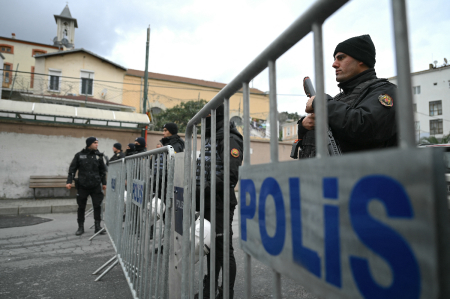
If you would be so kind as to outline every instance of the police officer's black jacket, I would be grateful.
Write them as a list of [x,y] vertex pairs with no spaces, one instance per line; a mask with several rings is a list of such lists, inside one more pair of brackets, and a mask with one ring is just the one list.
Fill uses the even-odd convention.
[[[395,107],[396,85],[391,83],[386,79],[378,79],[374,69],[369,69],[338,85],[341,88],[342,92],[333,98],[328,96],[327,108],[328,112],[328,122],[335,138],[338,142],[343,153],[395,146],[397,145],[397,131],[395,119]],[[302,139],[302,147],[314,142],[314,131],[308,131],[304,128],[300,119],[298,129],[299,139]]]
[[176,134],[173,135],[168,137],[165,137],[160,140],[160,141],[163,146],[171,145],[173,148],[175,152],[175,153],[184,152],[185,144],[185,142]]
[[[230,156],[230,186],[228,186],[230,189],[230,205],[237,205],[237,200],[234,193],[234,188],[237,184],[239,177],[239,166],[241,166],[243,158],[243,136],[238,132],[234,123],[230,122],[230,136],[229,141],[224,140],[224,133],[223,120],[218,122],[217,121],[216,142],[216,151],[209,149],[209,155],[216,153],[216,185],[217,201],[220,202],[222,197],[224,186],[224,169],[223,165],[225,154]],[[210,161],[205,161],[205,188],[210,188],[210,178],[214,171],[211,170],[211,164],[207,151],[205,154],[205,159]],[[200,156],[197,162],[197,186],[200,186],[200,177],[201,171]],[[211,145],[211,141],[210,134],[207,132],[205,141],[206,147]],[[225,142],[230,142],[229,146],[230,152],[224,154],[224,148]]]
[[95,151],[85,148],[76,154],[75,155],[71,163],[69,168],[69,172],[67,180],[67,184],[71,184],[77,170],[78,170],[78,177],[77,188],[86,189],[93,189],[101,184],[106,185],[106,167],[103,160],[103,154],[97,150]]
[[128,148],[125,152],[125,156],[130,156],[136,154],[136,151],[129,149]]
[[113,153],[115,154],[110,158],[109,162],[115,161],[120,159],[125,158],[125,154],[121,151],[117,153]]

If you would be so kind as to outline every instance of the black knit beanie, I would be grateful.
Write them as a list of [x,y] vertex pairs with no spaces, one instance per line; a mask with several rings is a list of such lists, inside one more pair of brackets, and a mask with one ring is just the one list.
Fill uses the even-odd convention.
[[178,132],[178,128],[176,124],[174,123],[167,123],[163,125],[163,128],[165,128],[173,135],[177,134]]
[[95,137],[90,137],[86,139],[86,146],[87,148],[93,143],[96,141],[97,141],[99,140]]
[[120,143],[116,143],[112,146],[118,150],[122,150],[122,147]]
[[338,44],[333,54],[333,59],[337,53],[340,52],[347,54],[355,59],[360,61],[367,65],[370,68],[374,68],[376,60],[376,52],[375,47],[371,39],[370,35],[360,35],[362,36],[353,37],[346,40]]
[[139,137],[134,140],[136,141],[143,147],[147,146],[146,145],[145,138],[143,137]]

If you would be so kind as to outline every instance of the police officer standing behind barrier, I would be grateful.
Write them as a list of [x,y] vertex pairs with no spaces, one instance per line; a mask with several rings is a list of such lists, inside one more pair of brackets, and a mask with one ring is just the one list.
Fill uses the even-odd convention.
[[114,155],[110,158],[109,162],[110,162],[122,159],[123,158],[125,158],[125,154],[123,153],[121,144],[120,143],[116,143],[113,145],[113,149]]
[[[348,39],[338,44],[333,54],[334,60],[332,67],[335,68],[336,80],[342,92],[333,98],[328,96],[327,104],[329,126],[343,153],[397,146],[397,132],[395,120],[395,107],[394,100],[397,87],[386,79],[377,78],[374,67],[376,54],[375,47],[369,35],[363,35]],[[302,151],[298,154],[301,159],[315,156],[315,144],[314,129],[315,123],[314,114],[310,114],[298,121],[298,137],[301,141]],[[314,96],[308,100],[305,112],[310,113],[314,112]]]
[[[237,130],[232,121],[229,128],[224,128],[224,106],[220,105],[216,111],[216,149],[211,149],[211,117],[206,117],[205,146],[205,218],[211,222],[210,200],[210,187],[211,175],[216,175],[216,246],[217,250],[215,259],[216,267],[215,280],[216,290],[218,285],[218,279],[221,268],[223,273],[223,263],[224,257],[223,253],[224,243],[223,235],[224,213],[224,188],[229,188],[230,199],[229,244],[229,277],[230,299],[234,297],[234,286],[236,275],[236,264],[232,242],[232,225],[234,212],[237,202],[234,189],[237,184],[239,176],[239,166],[241,166],[243,158],[243,137]],[[203,284],[203,298],[209,298],[210,290],[210,256],[207,254],[208,274],[204,277]],[[199,157],[197,161],[197,168],[196,175],[197,179],[196,202],[196,207],[199,212],[200,208],[200,185],[201,161]],[[230,155],[230,186],[224,186],[224,155]],[[211,171],[211,155],[216,155],[216,169]],[[224,153],[224,142],[230,142],[230,152]],[[224,140],[224,130],[230,130],[230,140]],[[219,288],[219,293],[216,298],[223,298],[223,290]],[[199,298],[197,293],[195,298]]]
[[103,160],[103,154],[98,151],[98,139],[95,137],[90,137],[86,139],[86,148],[76,154],[75,155],[70,165],[66,187],[69,191],[76,172],[78,169],[78,180],[76,180],[78,212],[78,230],[76,231],[76,235],[80,235],[84,233],[85,210],[88,196],[91,195],[94,210],[95,232],[96,233],[102,229],[100,225],[101,219],[101,204],[104,196],[102,190],[106,190],[106,167]]
[[146,142],[144,137],[138,137],[137,139],[136,137],[134,144],[135,142],[135,154],[136,154],[148,151],[147,150],[146,147]]

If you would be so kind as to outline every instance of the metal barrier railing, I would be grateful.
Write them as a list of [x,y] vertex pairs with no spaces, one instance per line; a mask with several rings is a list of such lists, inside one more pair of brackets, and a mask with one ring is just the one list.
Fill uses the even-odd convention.
[[[204,129],[206,117],[211,113],[211,148],[216,149],[216,109],[224,103],[224,128],[229,128],[229,98],[243,87],[244,105],[244,163],[240,171],[240,184],[239,221],[241,229],[241,246],[245,254],[245,298],[251,298],[251,255],[273,268],[273,298],[281,298],[281,273],[301,282],[317,294],[332,298],[434,298],[450,296],[450,287],[444,281],[449,279],[449,240],[440,240],[437,236],[448,236],[448,218],[445,197],[442,167],[438,165],[439,157],[429,152],[416,153],[413,120],[406,10],[404,0],[392,0],[392,9],[397,62],[398,86],[396,115],[400,144],[400,149],[380,151],[358,156],[327,157],[327,130],[328,126],[324,87],[322,23],[345,4],[348,0],[322,0],[317,2],[301,16],[191,119],[187,126],[185,138],[183,236],[194,230],[194,213],[196,209],[195,166],[198,123]],[[315,100],[317,158],[295,164],[278,162],[276,68],[276,60],[310,32],[314,33],[315,73],[317,94]],[[392,218],[410,218],[413,224],[426,223],[420,236],[412,234],[405,224],[389,224],[399,231],[398,242],[407,245],[396,247],[388,242],[385,247],[410,255],[411,259],[402,264],[408,273],[383,254],[390,255],[382,249],[377,249],[362,237],[371,218],[368,214],[362,224],[350,214],[357,210],[357,199],[369,204],[362,193],[349,193],[360,191],[361,186],[382,189],[385,182],[399,198],[404,199],[404,211],[398,214],[392,210],[388,212]],[[249,82],[267,68],[269,69],[271,134],[270,139],[271,164],[250,166]],[[182,258],[182,298],[193,298],[195,286],[193,252],[188,238],[184,238]],[[230,188],[224,187],[224,220],[223,298],[229,298],[229,265],[228,254],[230,230]],[[367,272],[367,261],[348,248],[347,243],[363,249],[373,264],[373,255],[382,255],[393,271],[377,268],[373,270],[395,278],[381,287]],[[302,227],[300,199],[310,205],[309,213],[317,213],[325,223],[324,231],[318,232],[312,223],[305,223],[314,247],[326,246],[316,252],[305,247],[302,242]],[[229,150],[230,130],[224,130],[224,186],[230,185]],[[216,228],[216,191],[215,176],[211,175],[211,227]],[[215,273],[216,233],[212,228],[209,273]],[[300,195],[300,179],[304,179],[297,169],[300,164],[315,180],[305,178],[310,183]],[[257,204],[265,205],[267,195],[272,195],[277,213],[267,214]],[[200,217],[203,223],[205,208],[205,177],[201,176]],[[268,235],[264,220],[269,216],[276,219],[277,227],[274,237]],[[205,130],[201,130],[201,163],[202,175],[205,165],[204,147],[205,141]],[[431,214],[422,213],[423,197],[427,195],[424,190],[430,192],[429,208]],[[414,175],[429,175],[421,183],[423,190],[418,192]],[[210,276],[210,298],[215,298],[214,274]],[[420,246],[420,239],[426,239],[436,245],[425,249]],[[430,275],[437,280],[431,285],[419,278]],[[387,235],[376,236],[383,240],[389,233],[382,224],[377,227]],[[363,165],[348,170],[348,166],[353,161],[359,161]],[[203,278],[204,267],[201,260],[199,267],[199,278]],[[211,170],[216,169],[215,155],[211,155]],[[366,276],[363,282],[356,275],[357,269]],[[419,157],[423,160],[412,167],[410,162]],[[342,257],[348,253],[351,265]],[[200,232],[200,241],[203,242],[203,228]],[[200,285],[199,299],[204,296]],[[341,225],[344,237],[339,239]],[[385,200],[386,210],[391,203]],[[371,196],[385,196],[374,192]],[[432,263],[426,256],[432,254]],[[358,224],[366,227],[359,231]],[[327,197],[331,189],[333,198]],[[266,198],[261,195],[263,186]],[[283,225],[278,231],[278,221]]]
[[168,298],[169,289],[168,289],[170,242],[172,231],[172,219],[174,168],[174,150],[170,145],[121,159],[111,162],[109,168],[104,221],[106,229],[117,255],[111,259],[92,274],[98,274],[103,268],[110,266],[96,280],[101,279],[111,268],[120,263],[134,298]]

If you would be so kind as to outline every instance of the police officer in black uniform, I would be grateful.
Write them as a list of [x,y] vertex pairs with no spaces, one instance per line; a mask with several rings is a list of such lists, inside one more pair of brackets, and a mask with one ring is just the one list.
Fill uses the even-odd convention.
[[116,143],[113,145],[113,149],[114,155],[110,158],[109,162],[110,162],[114,161],[119,160],[125,157],[125,155],[122,150],[122,147],[120,143]]
[[184,150],[185,144],[183,140],[177,133],[178,133],[178,129],[177,124],[173,123],[165,123],[163,127],[163,137],[160,141],[163,146],[171,145],[176,153],[183,152]]
[[[341,149],[342,153],[361,151],[380,148],[392,147],[397,145],[397,131],[395,119],[395,109],[394,100],[397,87],[386,79],[377,78],[374,67],[376,54],[375,47],[369,35],[363,35],[348,39],[338,44],[333,54],[334,62],[332,66],[336,71],[336,80],[341,91],[338,95],[333,98],[329,96],[327,100],[328,122],[333,134]],[[298,121],[298,137],[301,141],[301,150],[299,154],[299,158],[306,158],[315,156],[314,120],[314,96],[308,100],[305,111],[310,114]]]
[[136,154],[148,151],[147,150],[146,147],[146,142],[144,137],[140,137],[136,138],[134,143],[135,145],[135,154]]
[[68,177],[66,184],[66,188],[70,190],[72,182],[75,176],[76,171],[78,170],[78,179],[76,182],[77,193],[78,215],[77,221],[79,226],[76,235],[80,235],[84,233],[85,210],[88,196],[91,196],[94,209],[95,231],[96,233],[102,229],[100,225],[101,219],[101,204],[104,196],[102,190],[106,190],[106,167],[103,160],[103,154],[98,151],[98,139],[95,137],[90,137],[86,139],[86,147],[75,155],[70,165]]
[[[229,254],[229,275],[230,299],[234,297],[234,286],[236,275],[236,264],[232,242],[232,225],[234,213],[237,202],[234,189],[237,184],[239,176],[239,166],[241,166],[243,158],[243,137],[237,130],[235,125],[232,121],[229,128],[224,128],[224,106],[222,105],[216,109],[216,149],[211,149],[211,117],[206,117],[205,164],[205,219],[211,221],[210,200],[210,187],[211,175],[216,175],[216,226],[215,230],[216,234],[216,271],[215,275],[216,289],[218,288],[218,279],[221,268],[223,271],[223,250],[224,244],[223,235],[224,213],[224,201],[223,196],[224,192],[224,188],[229,188],[230,200],[230,217],[229,221],[230,225]],[[196,177],[197,175],[196,205],[198,212],[200,209],[200,185],[201,163],[200,157],[197,161],[197,166]],[[204,277],[203,284],[204,289],[203,294],[204,298],[209,298],[210,288],[210,258],[207,254],[208,274]],[[224,155],[230,155],[230,186],[224,186]],[[211,155],[216,155],[216,169],[211,171]],[[224,129],[230,130],[230,136],[229,140],[224,140]],[[224,153],[224,146],[225,142],[230,142],[230,152]],[[222,298],[223,292],[221,288],[216,298]],[[197,293],[195,298],[199,298]]]
[[125,156],[127,157],[132,155],[136,153],[135,148],[135,144],[133,143],[129,143],[125,152]]

